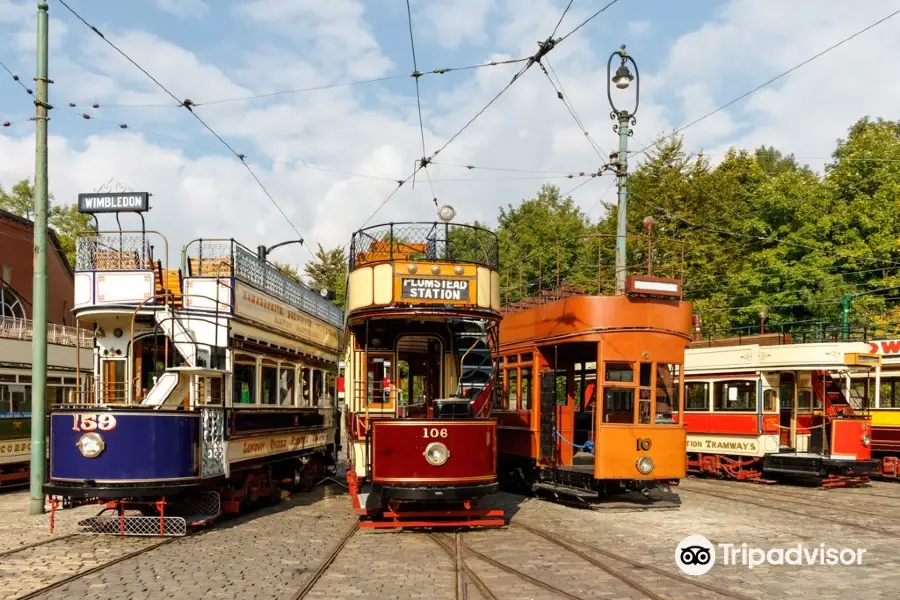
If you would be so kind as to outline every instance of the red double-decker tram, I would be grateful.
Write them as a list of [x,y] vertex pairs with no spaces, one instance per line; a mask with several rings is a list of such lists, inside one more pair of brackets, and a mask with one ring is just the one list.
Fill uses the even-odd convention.
[[447,222],[379,225],[355,232],[351,244],[347,290],[344,369],[345,408],[348,444],[348,485],[362,527],[503,526],[503,511],[478,507],[479,500],[497,490],[496,421],[488,417],[496,375],[494,359],[501,317],[498,241],[491,231]]

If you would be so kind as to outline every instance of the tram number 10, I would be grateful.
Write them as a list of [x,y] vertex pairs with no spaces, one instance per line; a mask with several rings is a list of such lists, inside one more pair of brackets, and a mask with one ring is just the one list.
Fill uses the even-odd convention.
[[110,431],[116,428],[117,422],[115,416],[111,414],[75,414],[73,417],[73,431],[84,431],[88,432],[97,430],[104,431]]
[[445,428],[437,429],[439,428],[429,428],[425,427],[427,428],[423,428],[423,438],[448,438],[448,430]]

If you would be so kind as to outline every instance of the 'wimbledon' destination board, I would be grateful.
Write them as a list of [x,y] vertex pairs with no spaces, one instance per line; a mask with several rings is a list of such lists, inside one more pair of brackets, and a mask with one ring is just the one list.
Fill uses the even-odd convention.
[[144,212],[149,210],[149,192],[124,192],[122,193],[82,193],[78,195],[78,211],[84,213],[121,212]]
[[404,277],[401,280],[401,299],[461,302],[471,302],[471,279],[420,278]]

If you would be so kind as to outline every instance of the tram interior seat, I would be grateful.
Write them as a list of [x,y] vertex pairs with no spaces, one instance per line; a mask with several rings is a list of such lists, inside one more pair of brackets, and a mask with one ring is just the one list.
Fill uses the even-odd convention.
[[472,417],[472,400],[465,398],[447,398],[443,399],[437,399],[433,401],[433,405],[434,417],[438,419],[463,419]]

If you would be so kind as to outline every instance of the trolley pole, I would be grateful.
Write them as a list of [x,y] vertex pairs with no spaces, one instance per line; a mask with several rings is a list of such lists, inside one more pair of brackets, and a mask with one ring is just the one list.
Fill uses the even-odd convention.
[[42,487],[45,481],[46,453],[46,427],[47,338],[48,304],[46,267],[47,259],[48,213],[48,151],[47,146],[48,112],[48,45],[48,3],[42,0],[37,4],[37,53],[35,106],[36,140],[34,193],[34,249],[32,315],[33,328],[32,359],[31,455],[30,460],[30,514],[37,515],[44,513],[44,496]]
[[[635,117],[639,104],[639,72],[635,62],[623,44],[620,49],[610,55],[607,67],[607,92],[609,103],[612,109],[611,118],[617,121],[613,128],[619,136],[619,146],[618,153],[611,157],[611,164],[608,166],[616,172],[618,193],[616,246],[615,257],[616,281],[616,295],[624,295],[627,272],[627,212],[628,138],[632,134],[631,125],[637,124]],[[635,97],[634,108],[630,111],[617,108],[612,98],[610,84],[614,84],[618,90],[626,90],[633,79],[635,83]],[[610,76],[612,61],[617,57],[621,60],[620,65],[614,75]],[[627,65],[629,61],[636,70],[633,77]]]

